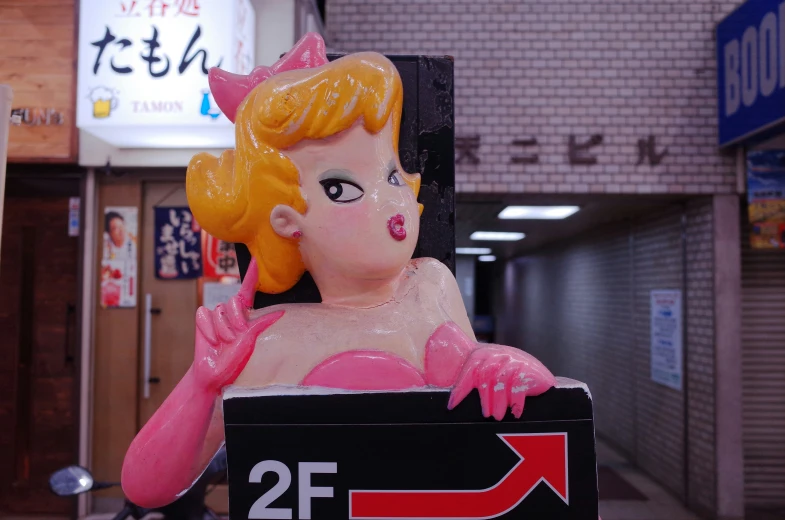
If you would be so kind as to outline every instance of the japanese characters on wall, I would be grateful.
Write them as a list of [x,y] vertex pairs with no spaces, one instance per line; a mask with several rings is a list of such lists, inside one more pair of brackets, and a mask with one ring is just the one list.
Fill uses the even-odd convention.
[[[594,134],[582,139],[572,134],[565,143],[565,152],[570,165],[592,165],[598,163],[604,138],[602,134]],[[630,156],[636,158],[635,165],[647,164],[653,166],[659,166],[668,154],[668,148],[657,145],[656,136],[650,135],[637,139],[630,147]],[[477,135],[470,136],[457,136],[455,140],[456,164],[469,164],[476,165],[480,163],[479,154],[482,139]],[[536,137],[531,136],[513,140],[510,144],[521,149],[519,153],[510,156],[509,164],[536,164],[540,162],[540,156],[538,152],[539,143]]]
[[188,207],[155,207],[155,272],[156,278],[169,280],[176,279],[193,279],[202,276],[202,251],[200,230]]
[[[118,147],[185,147],[226,146],[231,144],[232,126],[215,103],[208,90],[207,74],[211,67],[219,67],[230,72],[249,73],[254,64],[255,15],[249,0],[81,0],[80,16],[77,104],[77,126]],[[226,143],[209,141],[222,138]]]
[[103,308],[131,308],[136,306],[138,277],[137,272],[138,226],[138,211],[136,207],[125,207],[107,206],[104,211],[104,226],[100,282],[100,303]]
[[785,150],[751,151],[747,155],[748,213],[750,225],[750,244],[753,249],[764,249],[785,248]]

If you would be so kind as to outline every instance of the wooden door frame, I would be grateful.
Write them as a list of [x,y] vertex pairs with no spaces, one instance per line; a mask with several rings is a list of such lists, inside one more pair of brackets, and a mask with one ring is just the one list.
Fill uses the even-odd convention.
[[[92,460],[91,449],[93,418],[92,396],[93,392],[93,327],[95,311],[95,281],[96,275],[95,264],[97,203],[96,190],[96,174],[94,168],[88,168],[83,184],[81,204],[81,246],[80,257],[81,267],[79,305],[80,318],[79,381],[79,409],[78,462],[81,467],[90,468]],[[90,493],[85,493],[78,496],[78,518],[85,518],[90,508]]]
[[[81,295],[84,312],[81,316],[81,372],[83,376],[80,389],[79,464],[95,472],[101,472],[93,454],[99,441],[96,437],[96,369],[97,343],[102,322],[99,318],[97,268],[100,264],[101,246],[99,237],[102,232],[103,216],[99,214],[104,204],[102,194],[107,185],[120,184],[139,190],[139,198],[133,203],[142,211],[141,189],[146,182],[185,182],[185,167],[179,168],[157,167],[115,170],[110,168],[88,168],[85,178],[82,205],[83,233]],[[79,517],[83,518],[94,511],[107,505],[109,499],[104,497],[99,501],[89,493],[79,496]],[[136,311],[137,321],[142,318],[144,302],[138,301]],[[128,435],[127,424],[118,428],[120,434]],[[133,421],[137,421],[138,413],[133,413]],[[134,369],[134,380],[138,380]]]

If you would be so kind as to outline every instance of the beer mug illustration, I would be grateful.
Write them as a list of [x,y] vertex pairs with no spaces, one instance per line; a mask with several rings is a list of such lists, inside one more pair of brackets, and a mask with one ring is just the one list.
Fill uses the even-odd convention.
[[106,118],[110,116],[112,110],[117,108],[117,98],[114,90],[106,87],[96,87],[91,90],[88,97],[92,103],[93,109],[93,118]]

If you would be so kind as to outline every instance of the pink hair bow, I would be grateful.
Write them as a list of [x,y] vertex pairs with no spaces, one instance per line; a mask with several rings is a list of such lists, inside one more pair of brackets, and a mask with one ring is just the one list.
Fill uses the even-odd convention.
[[209,71],[208,78],[209,87],[216,102],[223,113],[234,123],[238,107],[253,88],[273,75],[283,72],[298,69],[318,67],[328,62],[325,50],[325,44],[321,36],[316,33],[308,33],[297,42],[293,48],[274,64],[270,67],[264,66],[255,67],[249,75],[233,74],[217,68],[213,68]]

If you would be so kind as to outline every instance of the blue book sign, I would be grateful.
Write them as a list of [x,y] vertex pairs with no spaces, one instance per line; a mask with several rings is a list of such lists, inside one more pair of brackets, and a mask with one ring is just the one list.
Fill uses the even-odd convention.
[[202,273],[201,242],[201,232],[188,207],[155,207],[155,269],[157,278],[170,280],[179,279],[191,279],[200,277]]

